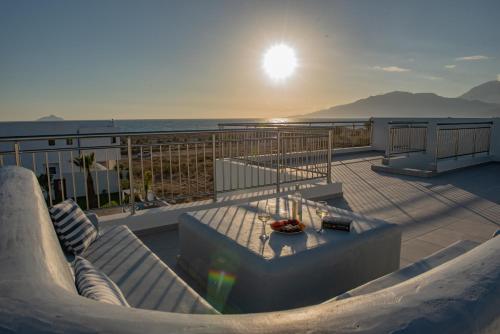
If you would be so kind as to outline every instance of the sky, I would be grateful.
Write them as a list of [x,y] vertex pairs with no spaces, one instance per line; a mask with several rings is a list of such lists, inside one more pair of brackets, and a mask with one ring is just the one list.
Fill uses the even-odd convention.
[[[0,4],[0,121],[29,120],[52,114],[68,119],[251,118],[283,117],[311,112],[389,91],[431,92],[455,98],[474,86],[500,77],[500,1],[424,0],[267,1],[217,0],[170,1],[84,0],[40,1],[2,0]],[[272,81],[262,69],[262,55],[271,46],[282,41],[295,50],[299,64],[293,76],[282,82]]]

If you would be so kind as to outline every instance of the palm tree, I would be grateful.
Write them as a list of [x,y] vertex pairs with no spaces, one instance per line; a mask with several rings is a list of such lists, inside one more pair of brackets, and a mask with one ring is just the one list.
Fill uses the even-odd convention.
[[52,182],[51,177],[48,177],[47,174],[43,173],[39,175],[38,174],[37,178],[42,190],[47,203],[49,203],[48,195],[49,193],[49,187],[53,186],[52,185]]
[[81,155],[80,157],[74,158],[73,163],[77,166],[85,169],[86,175],[86,184],[88,193],[89,201],[89,205],[91,209],[97,207],[96,196],[93,179],[92,177],[91,170],[95,163],[95,157],[94,153],[91,153],[87,155]]

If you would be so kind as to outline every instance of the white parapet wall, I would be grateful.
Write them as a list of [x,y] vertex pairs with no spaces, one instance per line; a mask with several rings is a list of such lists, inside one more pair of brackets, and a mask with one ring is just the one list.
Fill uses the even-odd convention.
[[497,162],[500,161],[500,118],[494,118],[493,121],[493,129],[491,139],[491,148],[492,160]]
[[[295,192],[295,183],[281,186],[281,192],[277,194],[275,185],[249,190],[241,190],[223,194],[219,196],[217,201],[210,200],[198,201],[138,211],[133,216],[129,212],[105,216],[100,218],[103,228],[108,228],[118,225],[126,225],[133,231],[137,233],[146,230],[168,228],[175,227],[178,223],[178,218],[182,213],[249,202],[271,198],[278,196],[286,196]],[[324,180],[314,180],[300,183],[300,192],[305,199],[316,200],[330,199],[342,196],[342,183],[338,182],[328,184]]]
[[[426,151],[407,154],[399,154],[395,157],[390,159],[390,166],[396,168],[410,168],[425,169],[440,172],[456,169],[479,164],[491,161],[500,161],[500,118],[373,118],[372,141],[372,146],[374,150],[385,151],[388,144],[388,130],[391,122],[428,122],[427,126]],[[489,154],[477,154],[454,158],[449,158],[436,160],[437,125],[443,123],[450,124],[446,126],[452,128],[454,123],[469,124],[479,123],[482,122],[492,122],[490,142],[490,150]]]
[[276,177],[277,173],[276,169],[259,166],[231,159],[216,159],[216,188],[218,192],[261,186],[268,184],[272,184],[276,183]]

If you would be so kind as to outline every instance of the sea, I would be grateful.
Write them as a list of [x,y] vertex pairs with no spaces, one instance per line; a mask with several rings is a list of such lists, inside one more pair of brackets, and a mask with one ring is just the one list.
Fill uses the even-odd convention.
[[[114,124],[124,132],[139,132],[162,131],[175,131],[198,130],[211,130],[218,129],[220,124],[227,123],[249,123],[262,122],[283,123],[299,121],[303,122],[314,121],[333,121],[337,119],[331,118],[327,119],[311,118],[290,118],[254,119],[244,119],[238,118],[240,119],[147,119],[125,120],[113,120]],[[337,120],[348,121],[353,121],[357,119],[338,119]]]
[[261,119],[136,119],[134,120],[113,120],[115,125],[125,132],[139,132],[162,131],[206,130],[218,129],[220,123],[249,122],[261,122],[266,121]]

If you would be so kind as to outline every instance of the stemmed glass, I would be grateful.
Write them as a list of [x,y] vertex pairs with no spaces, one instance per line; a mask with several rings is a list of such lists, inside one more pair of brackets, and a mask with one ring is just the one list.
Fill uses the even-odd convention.
[[269,239],[269,237],[266,233],[266,224],[271,218],[271,213],[270,209],[268,205],[266,205],[264,210],[258,212],[258,218],[262,223],[262,232],[259,238],[260,238],[261,241],[264,242]]
[[320,218],[321,219],[320,224],[320,228],[315,231],[318,233],[323,233],[324,231],[322,222],[323,218],[327,216],[329,213],[327,207],[327,202],[323,201],[318,201],[316,205],[316,213]]

